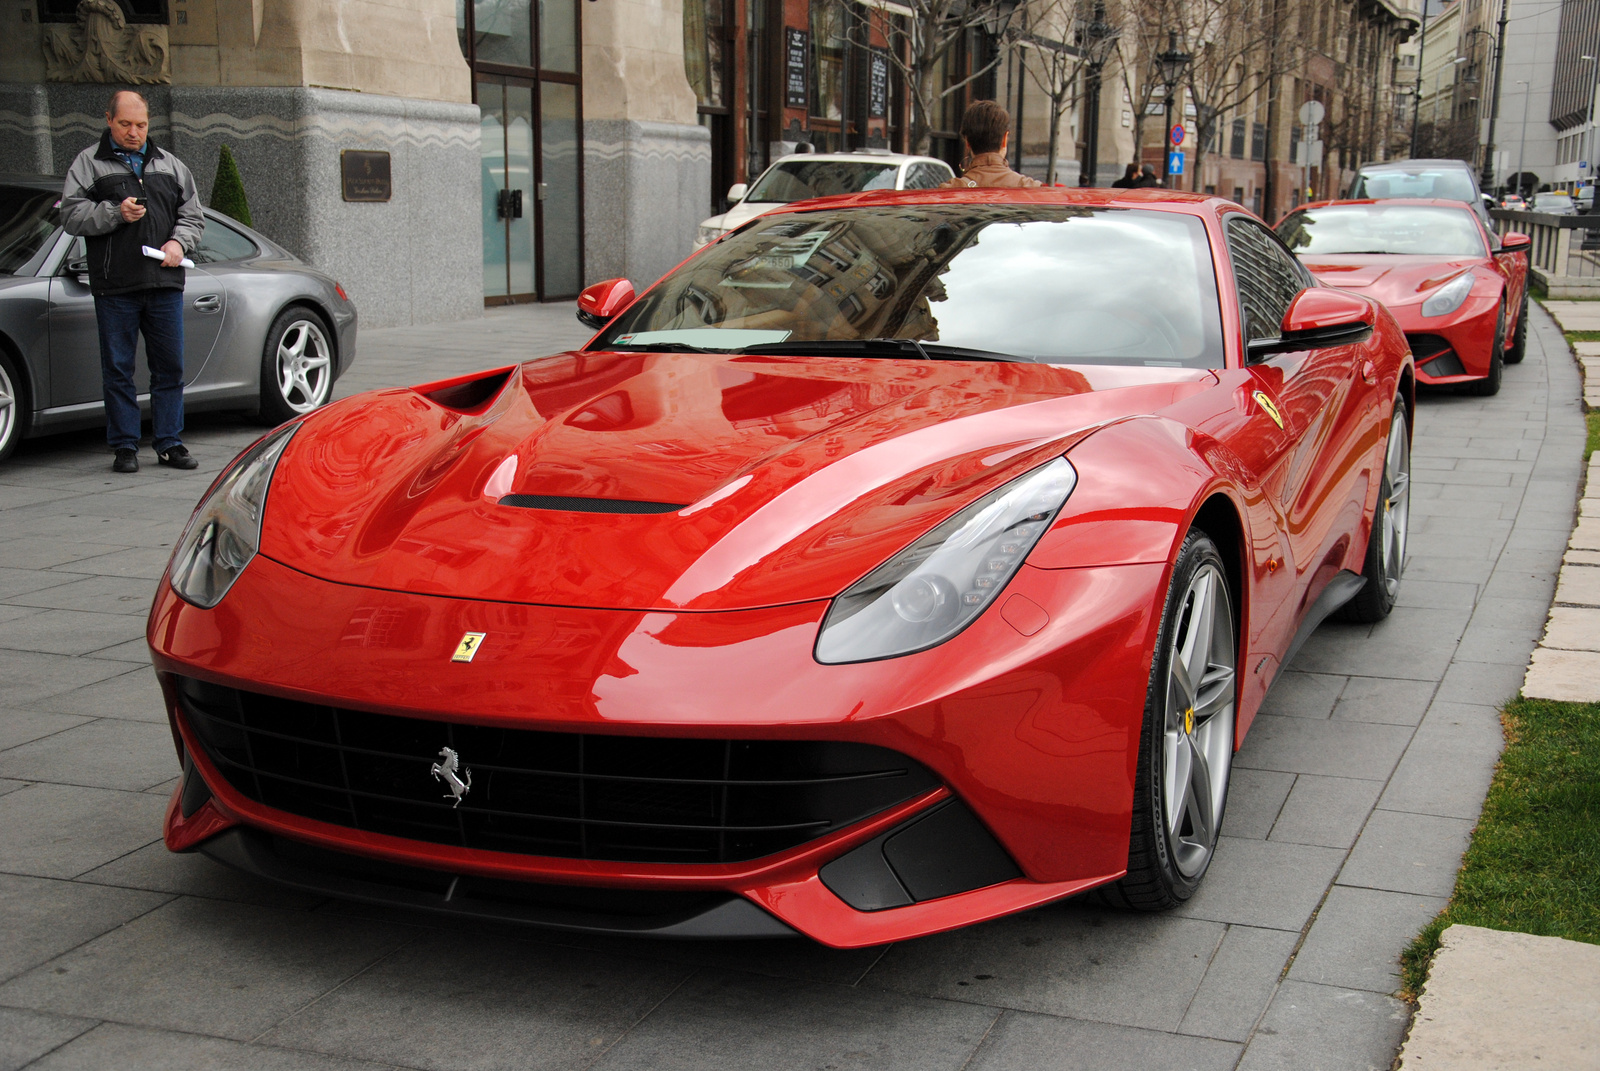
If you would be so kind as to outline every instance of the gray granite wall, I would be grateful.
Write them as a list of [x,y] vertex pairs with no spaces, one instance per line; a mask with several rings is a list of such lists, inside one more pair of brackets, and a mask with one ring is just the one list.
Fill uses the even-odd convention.
[[626,276],[642,291],[690,253],[697,225],[707,216],[706,192],[710,184],[711,159],[709,130],[697,125],[601,119],[584,123],[585,173],[585,283]]
[[[193,170],[203,198],[208,201],[221,145],[227,143],[239,164],[256,228],[342,283],[358,307],[364,325],[373,327],[464,319],[482,314],[482,257],[479,110],[476,106],[317,89],[147,86],[153,138],[176,153]],[[108,87],[83,85],[0,85],[0,170],[44,170],[62,174],[75,155],[100,136]],[[345,149],[373,149],[391,152],[393,197],[384,203],[344,202],[340,191],[339,152]]]

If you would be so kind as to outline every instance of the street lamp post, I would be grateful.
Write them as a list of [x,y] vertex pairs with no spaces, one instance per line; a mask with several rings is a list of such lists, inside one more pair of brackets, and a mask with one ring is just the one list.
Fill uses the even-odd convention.
[[1170,179],[1170,165],[1173,149],[1170,132],[1173,128],[1176,90],[1184,74],[1192,60],[1192,56],[1179,48],[1177,31],[1171,31],[1169,35],[1169,48],[1155,57],[1159,78],[1165,88],[1165,131],[1163,137],[1163,153],[1162,186],[1168,187]]
[[1088,187],[1096,185],[1098,165],[1098,147],[1102,69],[1119,34],[1117,30],[1105,22],[1105,4],[1096,1],[1090,23],[1084,32],[1083,41],[1088,69],[1086,77],[1085,108],[1088,114],[1085,156],[1083,171],[1079,186]]
[[1524,169],[1528,108],[1529,100],[1531,96],[1531,83],[1526,80],[1517,80],[1516,84],[1523,85],[1524,107],[1520,137],[1517,180],[1517,194],[1524,197],[1523,188],[1526,182]]

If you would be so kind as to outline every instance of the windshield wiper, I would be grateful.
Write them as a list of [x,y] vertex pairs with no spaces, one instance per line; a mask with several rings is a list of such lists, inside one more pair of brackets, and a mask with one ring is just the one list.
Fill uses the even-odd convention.
[[694,353],[720,353],[733,352],[728,350],[704,348],[680,342],[660,342],[656,343],[610,343],[597,347],[602,350],[633,352],[671,352]]
[[839,355],[873,357],[903,357],[927,360],[954,360],[1003,362],[1024,361],[1024,358],[982,350],[928,343],[906,338],[869,338],[859,339],[797,340],[750,345],[740,351],[747,354],[801,355]]

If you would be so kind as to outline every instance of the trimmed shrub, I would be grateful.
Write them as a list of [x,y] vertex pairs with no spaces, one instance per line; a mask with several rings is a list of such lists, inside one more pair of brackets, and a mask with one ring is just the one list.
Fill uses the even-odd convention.
[[210,203],[211,208],[228,216],[247,226],[253,226],[252,220],[240,171],[229,147],[224,143],[221,147]]

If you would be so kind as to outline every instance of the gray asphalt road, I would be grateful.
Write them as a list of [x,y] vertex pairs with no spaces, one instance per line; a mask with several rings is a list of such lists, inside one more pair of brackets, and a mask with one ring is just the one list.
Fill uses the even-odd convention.
[[[1399,609],[1379,626],[1325,625],[1302,651],[1242,746],[1222,843],[1203,891],[1181,911],[1149,918],[1067,903],[955,933],[876,949],[838,953],[806,942],[681,944],[578,939],[294,897],[160,845],[160,817],[177,768],[141,634],[150,597],[172,542],[205,483],[256,431],[223,416],[195,420],[188,439],[203,468],[187,475],[155,468],[115,477],[98,432],[27,443],[0,473],[0,1068],[324,1069],[413,1068],[1038,1069],[1388,1069],[1409,1013],[1395,998],[1398,952],[1444,902],[1501,744],[1495,707],[1514,693],[1545,616],[1575,506],[1583,437],[1576,369],[1550,320],[1537,311],[1525,364],[1509,369],[1499,398],[1425,397],[1419,406],[1413,491],[1414,540]],[[426,380],[551,352],[585,338],[567,306],[498,309],[477,323],[363,332],[359,361],[340,392]]]

